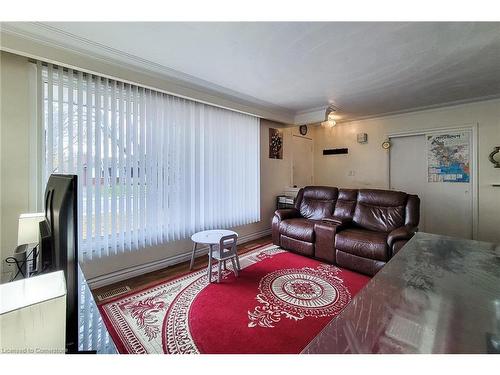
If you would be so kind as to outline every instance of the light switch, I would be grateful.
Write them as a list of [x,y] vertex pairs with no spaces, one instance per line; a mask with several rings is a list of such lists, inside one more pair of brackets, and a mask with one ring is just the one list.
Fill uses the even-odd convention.
[[357,136],[357,142],[360,143],[367,143],[367,133],[358,133]]

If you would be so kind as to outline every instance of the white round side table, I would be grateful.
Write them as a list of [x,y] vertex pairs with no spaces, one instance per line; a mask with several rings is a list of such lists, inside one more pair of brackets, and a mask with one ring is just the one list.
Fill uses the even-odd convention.
[[[190,270],[192,270],[194,263],[196,249],[198,244],[208,244],[211,250],[214,245],[218,245],[222,237],[233,235],[239,236],[236,232],[230,230],[218,229],[213,230],[207,230],[195,233],[191,237],[191,239],[194,243],[191,258],[190,266]],[[210,270],[212,265],[211,263],[212,259],[209,255],[209,260],[208,269]],[[210,250],[209,254],[212,252]]]

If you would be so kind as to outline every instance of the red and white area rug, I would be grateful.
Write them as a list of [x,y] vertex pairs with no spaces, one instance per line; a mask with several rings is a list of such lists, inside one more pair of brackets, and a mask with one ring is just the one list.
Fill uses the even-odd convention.
[[357,292],[369,281],[368,277],[283,250],[275,246],[266,245],[240,256],[241,270],[237,279],[230,268],[222,273],[221,283],[208,284],[206,268],[107,301],[99,306],[106,325],[119,351],[125,353],[299,353],[321,330],[332,318],[340,312]]

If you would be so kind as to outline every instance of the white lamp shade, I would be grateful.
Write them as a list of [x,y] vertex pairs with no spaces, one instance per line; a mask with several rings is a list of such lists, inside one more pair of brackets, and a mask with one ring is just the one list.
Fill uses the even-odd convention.
[[20,245],[27,244],[38,243],[39,239],[39,222],[44,221],[45,217],[44,213],[26,213],[20,215],[19,219],[18,230],[18,240],[17,244]]

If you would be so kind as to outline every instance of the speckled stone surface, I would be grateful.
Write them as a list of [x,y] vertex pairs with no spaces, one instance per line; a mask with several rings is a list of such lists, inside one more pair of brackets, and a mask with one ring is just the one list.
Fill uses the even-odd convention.
[[312,340],[302,353],[312,354],[317,353],[500,353],[500,245],[484,242],[465,240],[419,232],[407,244],[353,299],[340,315],[333,319],[316,338]]

